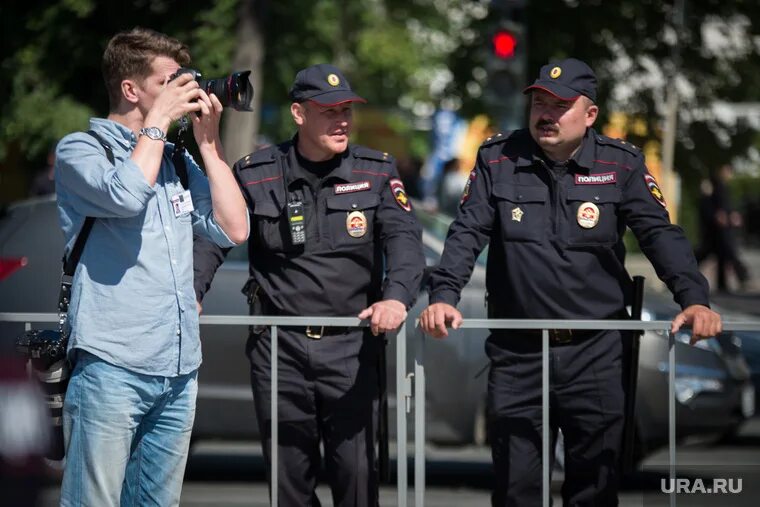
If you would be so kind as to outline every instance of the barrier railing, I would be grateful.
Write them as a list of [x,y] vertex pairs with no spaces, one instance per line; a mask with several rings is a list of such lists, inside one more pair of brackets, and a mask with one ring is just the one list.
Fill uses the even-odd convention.
[[[676,445],[675,424],[676,418],[675,373],[676,369],[675,352],[675,337],[670,331],[671,321],[595,320],[542,320],[520,319],[465,319],[460,328],[536,330],[542,330],[542,505],[547,507],[551,504],[550,447],[549,406],[549,329],[644,331],[659,331],[668,335],[668,425],[669,475],[672,484],[675,479]],[[424,361],[425,339],[421,332],[422,337],[418,342],[415,358],[415,381],[422,379],[422,387],[415,390],[415,506],[423,506],[425,499],[425,472],[424,452],[425,430]],[[753,331],[760,330],[760,322],[745,321],[741,322],[723,322],[723,331]],[[676,506],[676,496],[674,492],[670,494],[670,506]]]
[[[471,319],[465,319],[460,328],[542,330],[542,502],[547,507],[551,504],[550,481],[549,371],[549,329],[644,331],[659,331],[668,336],[668,422],[669,472],[671,483],[675,480],[676,448],[675,421],[676,417],[675,374],[676,368],[675,337],[670,331],[671,321],[593,320]],[[407,326],[406,322],[396,333],[396,366],[397,482],[397,506],[406,507],[408,494],[407,443],[407,414],[411,409],[411,401],[414,396],[415,421],[414,448],[414,505],[420,507],[425,503],[425,371],[424,359],[426,339],[422,333],[416,347],[413,373],[406,373]],[[295,317],[206,315],[201,317],[201,324],[215,325],[270,326],[272,357],[277,357],[278,345],[278,326],[325,326],[366,327],[367,323],[356,318],[342,317]],[[271,361],[272,390],[271,399],[272,435],[271,470],[272,478],[271,499],[272,505],[278,505],[278,478],[277,361]],[[32,323],[53,323],[58,321],[58,315],[53,313],[0,313],[0,322],[23,322],[28,330]],[[723,331],[760,331],[760,321],[723,322]],[[670,505],[675,506],[675,493],[670,494]],[[412,375],[414,379],[414,395],[411,388]]]

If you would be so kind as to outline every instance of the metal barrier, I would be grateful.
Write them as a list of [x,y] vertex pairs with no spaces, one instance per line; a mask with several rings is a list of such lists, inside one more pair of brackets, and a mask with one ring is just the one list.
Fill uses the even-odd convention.
[[[675,424],[675,337],[670,331],[671,321],[593,320],[471,319],[465,319],[460,328],[542,330],[542,495],[543,505],[549,507],[551,500],[550,481],[549,372],[549,329],[644,331],[660,331],[668,335],[668,382],[669,394],[668,411],[669,473],[671,481],[675,480],[676,445]],[[423,332],[417,343],[413,373],[406,374],[407,323],[403,323],[396,335],[397,459],[397,506],[406,507],[408,492],[407,447],[407,414],[411,409],[411,398],[415,397],[414,504],[418,507],[425,506],[425,373],[424,364],[425,340]],[[291,317],[207,315],[200,318],[201,324],[218,325],[259,325],[271,327],[272,357],[277,357],[278,343],[277,326],[327,326],[366,327],[367,323],[356,318],[342,317]],[[272,435],[271,472],[272,476],[271,505],[278,505],[278,458],[276,442],[278,438],[277,399],[277,361],[271,361],[272,391],[271,399]],[[31,323],[58,323],[58,313],[0,313],[0,322],[25,322],[25,329],[31,329]],[[760,331],[760,322],[723,322],[723,331]],[[670,496],[670,505],[675,506],[675,491]],[[414,377],[414,393],[412,396],[411,381]]]
[[[407,502],[408,479],[407,472],[407,414],[411,407],[411,384],[406,372],[406,323],[395,333],[386,333],[389,339],[396,338],[396,386],[397,408],[396,412],[397,426],[397,479],[398,505],[404,507]],[[278,326],[317,326],[368,327],[367,323],[356,318],[342,317],[303,317],[245,316],[207,315],[200,318],[200,324],[217,325],[249,325],[271,326],[271,357],[278,357]],[[271,361],[271,438],[272,442],[271,463],[271,505],[278,505],[278,416],[277,406],[278,378],[278,361]],[[0,313],[0,322],[24,322],[26,331],[31,329],[31,323],[57,323],[59,318],[58,314],[50,313]]]
[[[465,319],[460,328],[542,330],[542,502],[544,507],[549,507],[551,500],[550,452],[549,401],[549,329],[644,331],[663,331],[668,337],[668,385],[669,389],[668,410],[669,472],[671,481],[675,480],[676,445],[675,424],[676,415],[675,410],[675,337],[670,331],[671,321],[596,320],[543,320],[521,319]],[[425,436],[424,356],[425,343],[424,334],[419,333],[423,336],[418,342],[415,358],[415,382],[422,380],[422,386],[415,390],[415,507],[424,506],[425,478],[424,446]],[[760,330],[760,322],[745,321],[747,322],[723,322],[723,331],[751,331]],[[675,506],[676,495],[674,490],[670,495],[670,505]]]

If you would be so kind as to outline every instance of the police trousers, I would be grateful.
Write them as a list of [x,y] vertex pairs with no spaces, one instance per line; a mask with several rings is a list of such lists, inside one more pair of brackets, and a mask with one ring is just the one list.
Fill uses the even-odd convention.
[[[618,465],[622,442],[625,403],[622,365],[623,351],[622,337],[618,330],[587,333],[585,339],[550,346],[550,424],[551,450],[555,446],[558,427],[562,430],[565,452],[564,466],[565,480],[562,489],[563,505],[567,507],[592,506],[616,506],[619,477]],[[541,338],[534,333],[530,338],[514,333],[505,335],[492,334],[486,342],[486,351],[491,361],[488,385],[488,428],[496,477],[496,483],[492,497],[492,506],[538,506],[542,504],[542,406],[541,389],[542,381]],[[550,452],[552,470],[555,453]]]
[[[319,339],[308,338],[302,330],[278,328],[278,493],[280,507],[321,506],[315,490],[321,471],[320,441],[324,449],[324,472],[336,507],[375,507],[378,503],[378,476],[374,447],[375,438],[373,421],[378,393],[377,362],[383,339],[361,329],[350,329],[340,334],[326,335]],[[252,332],[247,343],[247,353],[251,366],[251,379],[254,401],[271,488],[271,377],[270,373],[271,345],[269,329],[259,333]]]

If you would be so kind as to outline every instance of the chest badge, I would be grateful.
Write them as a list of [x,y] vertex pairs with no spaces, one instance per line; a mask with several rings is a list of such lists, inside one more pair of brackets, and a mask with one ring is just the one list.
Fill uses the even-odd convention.
[[347,214],[346,227],[348,233],[351,237],[358,238],[363,237],[367,231],[367,219],[365,215],[362,211],[353,211]]
[[594,227],[598,224],[600,213],[599,208],[594,204],[590,202],[584,202],[579,207],[577,213],[577,221],[580,226],[586,229],[590,229]]
[[522,209],[518,207],[517,207],[512,210],[512,220],[517,222],[521,222],[524,213]]

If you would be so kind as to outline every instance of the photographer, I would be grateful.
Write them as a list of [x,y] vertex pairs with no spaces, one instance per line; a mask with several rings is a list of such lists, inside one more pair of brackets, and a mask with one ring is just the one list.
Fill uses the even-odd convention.
[[[227,248],[247,240],[248,221],[244,199],[223,156],[218,127],[223,106],[215,95],[207,95],[189,73],[174,77],[180,67],[191,63],[187,47],[175,39],[145,28],[117,34],[110,40],[103,55],[102,68],[111,106],[108,118],[91,118],[90,132],[68,134],[58,145],[55,169],[58,209],[69,253],[87,216],[95,219],[73,279],[69,319],[70,330],[68,356],[74,365],[64,404],[66,459],[60,505],[114,506],[119,505],[178,505],[193,421],[197,388],[197,370],[201,361],[198,320],[193,287],[192,239],[194,231]],[[187,189],[182,186],[165,133],[172,122],[186,115],[191,119],[193,133],[206,168],[207,178],[189,154],[181,153],[187,174]]]

